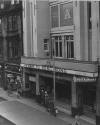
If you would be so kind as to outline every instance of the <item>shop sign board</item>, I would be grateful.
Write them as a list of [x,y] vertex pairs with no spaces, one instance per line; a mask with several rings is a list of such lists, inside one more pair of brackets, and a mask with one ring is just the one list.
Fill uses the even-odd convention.
[[74,76],[73,79],[74,82],[95,82],[96,80],[96,78],[83,77],[78,77]]
[[29,81],[35,82],[36,80],[36,78],[32,76],[29,76]]
[[14,77],[13,74],[7,74],[7,77]]
[[40,65],[42,66],[38,65],[26,64],[24,64],[23,67],[25,67],[37,69],[49,71],[53,71],[63,73],[70,74],[74,74],[82,76],[95,77],[99,76],[98,75],[98,73],[97,72],[93,73],[87,72],[78,71],[70,70],[62,68],[56,67],[45,65]]

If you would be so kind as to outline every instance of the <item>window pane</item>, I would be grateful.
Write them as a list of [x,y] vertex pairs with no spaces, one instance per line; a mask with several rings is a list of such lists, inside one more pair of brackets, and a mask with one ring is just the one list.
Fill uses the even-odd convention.
[[[66,54],[67,58],[74,58],[74,42],[73,38],[74,40],[73,35],[67,35],[63,38],[65,38],[65,46]],[[67,49],[67,50],[66,51],[66,49]]]
[[69,58],[69,43],[67,41],[67,58]]
[[72,1],[71,3],[63,4],[60,5],[60,26],[68,26],[73,25],[73,8]]
[[52,28],[57,27],[58,27],[58,5],[54,6],[52,6],[51,9],[51,24]]
[[70,35],[70,40],[73,40],[73,35]]
[[74,44],[75,43],[71,42],[71,58],[74,58]]
[[59,52],[60,50],[59,54],[61,55],[58,56],[62,57],[62,42],[60,42],[59,45]]
[[65,40],[69,40],[69,36],[64,37],[67,39]]
[[55,48],[56,50],[55,49],[56,53],[56,57],[58,57],[58,42],[55,43]]

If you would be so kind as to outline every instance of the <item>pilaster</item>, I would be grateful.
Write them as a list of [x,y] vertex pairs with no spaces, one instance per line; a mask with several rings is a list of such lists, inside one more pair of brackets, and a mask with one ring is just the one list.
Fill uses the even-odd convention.
[[86,61],[90,60],[88,58],[88,34],[89,36],[88,31],[88,19],[87,6],[87,2],[85,0],[84,5],[84,18],[85,16],[84,21],[84,25],[85,23],[84,27],[85,31],[84,29],[84,36],[85,34],[84,40],[85,38],[84,42],[85,46],[84,45],[85,48],[85,52],[84,50],[85,55],[84,53],[85,57],[85,61]]
[[72,116],[75,116],[77,113],[77,107],[78,109],[77,102],[77,97],[76,90],[77,92],[76,87],[76,82],[74,81],[72,81]]
[[73,19],[74,25],[74,51],[75,59],[80,60],[81,56],[80,58],[81,54],[80,56],[80,1],[73,1],[73,12],[74,18],[73,16],[74,21]]
[[98,10],[97,6],[99,5],[98,2],[94,1],[92,1],[91,4],[91,9],[92,23],[92,61],[97,61],[97,57],[98,59],[97,54],[97,45],[98,47],[97,43],[98,39],[97,40],[98,36],[98,30],[97,25],[98,27],[98,20],[97,22],[98,18],[97,20],[98,14]]
[[78,114],[78,115],[82,114],[82,107],[80,103],[79,105],[79,100],[80,102],[79,97],[77,84],[73,79],[72,84],[72,109],[71,107],[72,111],[72,116],[74,116]]

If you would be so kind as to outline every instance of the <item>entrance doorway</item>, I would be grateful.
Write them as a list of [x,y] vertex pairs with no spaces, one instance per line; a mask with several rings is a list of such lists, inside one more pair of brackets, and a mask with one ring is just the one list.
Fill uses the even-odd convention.
[[35,97],[36,93],[36,82],[32,82],[32,80],[29,84],[30,92],[31,97]]
[[82,84],[77,87],[80,89],[82,95],[81,96],[82,103],[81,104],[83,108],[83,113],[88,116],[93,117],[95,116],[96,110],[96,84],[94,83],[88,84],[90,83],[80,83]]
[[71,101],[71,82],[70,81],[66,81],[62,80],[60,82],[60,80],[56,82],[56,99],[58,106],[59,106],[65,109],[69,109],[70,111]]

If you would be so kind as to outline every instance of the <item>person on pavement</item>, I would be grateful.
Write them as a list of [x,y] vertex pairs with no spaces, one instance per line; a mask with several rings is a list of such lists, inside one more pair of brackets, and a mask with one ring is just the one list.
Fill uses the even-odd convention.
[[78,115],[76,115],[75,117],[75,121],[71,124],[74,125],[81,125],[80,121],[78,120],[80,120]]

